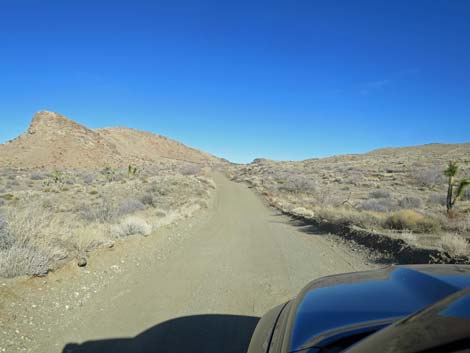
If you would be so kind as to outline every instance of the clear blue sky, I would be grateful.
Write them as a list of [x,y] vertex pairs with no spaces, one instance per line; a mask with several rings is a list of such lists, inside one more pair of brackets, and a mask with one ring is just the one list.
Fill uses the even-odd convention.
[[16,136],[26,129],[34,112],[43,109],[56,111],[90,127],[127,126],[156,132],[237,162],[247,162],[256,157],[279,159],[300,159],[343,153],[364,152],[378,147],[412,145],[434,142],[462,142],[470,140],[470,0],[362,0],[208,1],[157,1],[94,1],[0,0],[0,142]]

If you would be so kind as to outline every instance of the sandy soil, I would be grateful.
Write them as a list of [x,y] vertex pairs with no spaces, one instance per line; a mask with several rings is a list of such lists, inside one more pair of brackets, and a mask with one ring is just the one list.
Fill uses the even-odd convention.
[[327,237],[305,233],[266,205],[245,185],[231,182],[217,174],[218,193],[213,207],[193,217],[161,230],[146,238],[136,238],[94,254],[85,268],[78,268],[73,264],[44,278],[34,278],[0,282],[0,352],[33,352],[48,353],[71,352],[245,352],[252,332],[259,317],[272,307],[293,297],[307,283],[317,277],[337,273],[368,269],[372,267],[361,253],[355,252]]

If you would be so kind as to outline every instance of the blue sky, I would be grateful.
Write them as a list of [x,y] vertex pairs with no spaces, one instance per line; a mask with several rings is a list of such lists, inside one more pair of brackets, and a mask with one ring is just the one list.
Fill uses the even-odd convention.
[[247,162],[257,157],[294,160],[344,153],[364,152],[378,147],[413,145],[435,142],[453,143],[470,141],[470,0],[373,0],[202,1],[138,1],[90,1],[0,0],[0,143],[25,131],[34,112],[45,109],[61,113],[89,127],[127,126],[159,133],[236,162]]

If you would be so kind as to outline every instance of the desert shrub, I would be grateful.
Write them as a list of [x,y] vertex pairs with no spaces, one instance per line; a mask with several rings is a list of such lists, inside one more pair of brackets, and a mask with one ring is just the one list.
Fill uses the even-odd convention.
[[78,213],[81,218],[89,222],[96,221],[96,216],[94,210],[90,204],[82,203],[75,208],[75,212]]
[[24,244],[36,239],[40,238],[41,231],[50,223],[50,213],[38,204],[32,203],[24,209],[10,209],[5,215],[5,219],[8,230],[14,238],[16,243]]
[[120,204],[118,210],[118,214],[121,215],[125,215],[134,213],[141,210],[145,209],[145,205],[139,200],[134,198],[130,198],[130,199],[123,200]]
[[157,193],[159,189],[158,184],[157,182],[153,181],[153,182],[149,184],[149,185],[145,187],[145,192],[150,194]]
[[279,188],[279,190],[294,193],[311,193],[317,191],[317,184],[311,179],[301,175],[287,175],[286,178]]
[[154,196],[150,193],[146,193],[142,195],[141,196],[139,199],[142,204],[145,205],[153,207],[155,207],[155,203]]
[[11,248],[15,241],[15,240],[8,228],[7,220],[6,219],[5,215],[1,214],[0,215],[0,250],[5,250]]
[[23,245],[16,245],[6,250],[0,251],[0,276],[2,277],[9,278],[24,275],[45,275],[51,268],[49,254],[36,246],[32,246],[27,244]]
[[465,189],[461,197],[461,199],[466,201],[470,201],[470,189],[468,188],[466,189]]
[[440,227],[439,222],[435,219],[413,210],[400,210],[391,215],[386,219],[384,223],[385,227],[392,229],[403,230],[410,230],[417,233],[430,233],[437,232]]
[[408,196],[403,198],[399,201],[399,205],[401,208],[410,209],[414,209],[421,208],[422,206],[422,201],[421,199],[417,197]]
[[437,204],[443,206],[447,205],[446,204],[446,196],[443,194],[433,193],[435,194],[431,194],[428,199],[429,203],[433,204]]
[[373,199],[377,199],[390,198],[391,196],[389,191],[381,189],[377,189],[370,192],[369,193],[369,197]]
[[303,207],[295,207],[291,212],[295,215],[308,218],[313,218],[314,216],[314,212],[311,210],[307,209]]
[[205,209],[209,208],[209,205],[207,201],[205,200],[197,200],[196,203],[201,207],[199,208]]
[[117,237],[126,237],[132,235],[141,235],[146,236],[150,234],[152,230],[152,227],[148,223],[143,220],[139,218],[132,217],[127,218],[119,224],[113,227],[113,234]]
[[106,198],[102,198],[101,201],[96,208],[96,212],[95,213],[97,217],[97,221],[98,220],[102,222],[110,222],[114,220],[116,218],[117,214],[115,205],[112,201],[111,199]]
[[0,198],[0,207],[4,205],[5,204],[5,200]]
[[207,179],[203,177],[199,177],[198,180],[202,182],[202,183],[207,185],[208,187],[212,189],[216,189],[217,187],[215,183],[212,179]]
[[50,224],[50,213],[45,210],[34,202],[23,209],[10,209],[2,218],[1,232],[0,240],[2,244],[0,247],[0,276],[5,277],[12,277],[20,275],[38,275],[46,273],[53,268],[54,264],[61,255],[45,235],[44,231]]
[[87,224],[89,225],[82,226],[75,228],[72,232],[72,239],[74,250],[78,253],[82,254],[93,250],[102,247],[111,247],[115,244],[109,237],[109,233],[107,225],[100,226],[95,224]]
[[10,180],[6,183],[5,187],[10,190],[16,188],[14,187],[19,186],[19,182],[15,179],[14,180]]
[[32,180],[42,180],[46,178],[47,176],[48,175],[42,172],[36,171],[34,172],[32,172],[30,178]]
[[80,216],[83,219],[90,222],[96,221],[101,223],[110,222],[116,219],[118,211],[116,209],[115,205],[111,199],[107,198],[103,198],[96,204],[81,203],[75,210]]
[[402,231],[404,232],[399,233],[399,238],[405,241],[406,243],[411,244],[416,244],[418,240],[418,236],[415,234],[411,232],[407,231]]
[[157,210],[155,213],[156,217],[162,218],[167,216],[167,213],[163,210]]
[[97,195],[98,193],[98,191],[96,190],[93,190],[89,191],[89,194],[92,195]]
[[392,199],[385,198],[382,198],[378,199],[373,199],[367,200],[363,202],[359,205],[359,208],[366,211],[383,212],[389,212],[396,209],[397,207],[395,203]]
[[200,173],[202,169],[202,168],[200,165],[196,164],[185,164],[187,165],[183,165],[180,169],[180,173],[183,175],[196,175]]
[[439,241],[439,245],[442,249],[450,255],[455,256],[459,256],[463,255],[465,256],[469,255],[470,246],[468,241],[463,237],[459,236],[455,234],[444,234]]
[[364,180],[364,178],[362,174],[357,172],[356,172],[349,174],[349,176],[345,179],[345,183],[355,185],[357,186],[358,185]]
[[445,177],[443,173],[443,168],[435,167],[434,168],[424,169],[426,170],[421,170],[416,173],[415,178],[418,184],[424,186],[432,187],[436,185],[441,184],[445,182]]
[[68,178],[64,180],[64,184],[70,185],[74,185],[75,183],[75,179],[71,178]]
[[433,214],[433,217],[439,219],[440,225],[441,223],[442,228],[450,232],[454,232],[459,234],[463,234],[467,233],[470,234],[470,217],[466,216],[451,218],[446,214],[440,212]]
[[91,173],[86,173],[88,174],[83,175],[82,179],[84,183],[84,184],[89,185],[93,183],[96,177],[95,174]]
[[321,208],[315,211],[315,217],[327,220],[331,222],[343,224],[355,225],[364,228],[377,228],[381,226],[383,222],[382,217],[372,213],[364,212],[359,212],[356,210],[350,208],[340,207],[324,207],[326,208]]

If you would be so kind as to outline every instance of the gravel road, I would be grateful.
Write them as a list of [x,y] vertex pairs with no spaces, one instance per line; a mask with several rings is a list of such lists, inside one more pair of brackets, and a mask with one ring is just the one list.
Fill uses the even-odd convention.
[[[86,269],[80,269],[72,265],[44,279],[35,279],[22,284],[23,291],[8,287],[12,302],[16,300],[17,315],[13,318],[4,314],[4,327],[11,326],[19,338],[11,339],[11,345],[4,344],[4,351],[38,352],[43,353],[76,352],[96,353],[109,352],[172,352],[235,352],[245,352],[252,331],[260,316],[270,308],[291,298],[308,282],[317,277],[337,273],[367,269],[371,267],[362,256],[324,236],[307,234],[289,223],[286,217],[269,208],[245,185],[232,182],[221,175],[216,175],[217,191],[213,206],[200,215],[148,237],[128,241],[110,250],[95,254]],[[10,302],[4,302],[5,312],[12,312]],[[3,337],[14,334],[4,328]]]

